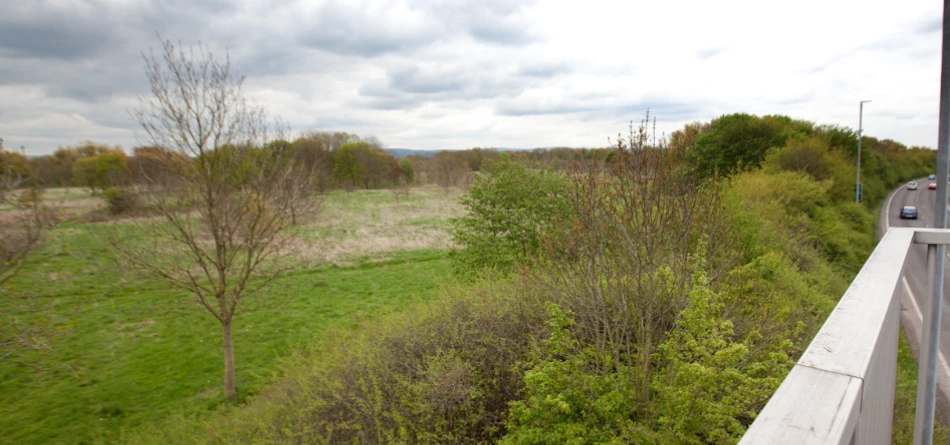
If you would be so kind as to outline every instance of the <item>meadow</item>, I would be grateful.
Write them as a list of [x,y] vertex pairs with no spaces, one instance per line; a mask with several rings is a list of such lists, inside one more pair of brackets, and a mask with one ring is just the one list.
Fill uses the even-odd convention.
[[[117,262],[97,230],[102,223],[123,223],[102,216],[102,201],[83,189],[50,189],[45,197],[58,209],[63,221],[48,232],[43,246],[16,278],[7,284],[8,290],[31,296],[16,314],[4,314],[8,323],[13,316],[37,319],[51,334],[48,348],[23,357],[30,366],[7,362],[0,363],[0,435],[5,443],[32,444],[87,443],[112,437],[121,430],[162,421],[169,413],[186,414],[216,409],[226,403],[221,390],[222,368],[220,325],[188,296],[162,283],[141,279]],[[417,187],[404,197],[388,191],[331,192],[322,197],[321,210],[314,218],[300,221],[292,230],[300,255],[301,266],[281,276],[235,318],[234,338],[239,398],[247,400],[280,378],[281,361],[296,351],[303,351],[335,329],[351,329],[361,321],[401,310],[428,300],[452,280],[446,251],[451,242],[447,231],[448,219],[459,214],[458,193],[432,187]]]

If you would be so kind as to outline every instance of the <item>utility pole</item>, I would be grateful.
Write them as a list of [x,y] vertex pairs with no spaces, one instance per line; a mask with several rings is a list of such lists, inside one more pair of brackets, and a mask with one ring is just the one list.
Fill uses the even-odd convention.
[[858,139],[857,160],[855,195],[855,202],[859,204],[863,196],[860,179],[861,167],[861,150],[863,126],[863,104],[871,102],[871,100],[860,101],[859,108],[859,126],[857,138]]

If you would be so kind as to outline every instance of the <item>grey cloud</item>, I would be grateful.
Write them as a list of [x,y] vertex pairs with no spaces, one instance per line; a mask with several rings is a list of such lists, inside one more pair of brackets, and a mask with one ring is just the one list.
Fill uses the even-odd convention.
[[447,64],[423,66],[411,64],[409,61],[393,62],[394,67],[389,69],[385,80],[369,82],[361,87],[358,92],[366,106],[377,109],[414,108],[428,102],[441,102],[465,100],[487,100],[518,95],[531,79],[513,74],[512,69],[505,66],[489,66],[475,62],[462,61],[456,64]]
[[310,75],[322,74],[334,68],[329,55],[321,54],[307,48],[295,47],[291,45],[284,45],[279,42],[272,42],[251,47],[231,54],[232,63],[235,70],[252,78],[261,76],[284,75],[300,73],[306,73]]
[[147,82],[142,68],[141,59],[129,53],[128,58],[135,62],[115,60],[92,60],[88,63],[78,64],[60,60],[10,59],[0,57],[0,84],[13,85],[39,84],[43,86],[49,95],[72,98],[82,101],[99,101],[111,96],[125,94],[134,94],[147,91]]
[[419,69],[413,68],[414,69],[399,70],[389,74],[389,86],[400,91],[411,93],[438,93],[459,91],[465,88],[467,83],[459,71],[454,70],[430,71],[427,72]]
[[629,103],[614,108],[608,107],[597,113],[601,115],[611,115],[618,114],[622,116],[629,116],[635,119],[640,119],[648,109],[651,117],[655,117],[658,122],[667,121],[685,121],[698,119],[703,116],[701,104],[672,101],[664,99],[659,99],[655,100],[646,100]]
[[127,5],[98,0],[67,4],[35,0],[16,7],[0,6],[0,84],[44,84],[51,94],[86,100],[95,100],[110,95],[141,91],[145,85],[141,53],[159,45],[155,32],[162,32],[164,36],[187,39],[193,37],[179,32],[182,28],[199,29],[197,20],[210,20],[209,13],[231,11],[224,0],[157,1]]
[[407,95],[399,95],[401,96],[378,97],[372,97],[365,101],[365,107],[376,110],[404,110],[408,111],[416,108],[422,105],[428,101],[427,99],[419,97],[415,97]]
[[96,1],[69,5],[40,0],[27,2],[19,2],[13,1],[0,5],[0,54],[10,57],[24,58],[74,60],[91,57],[101,53],[111,44],[114,26],[107,26],[113,13],[108,6]]
[[70,60],[81,59],[97,55],[108,45],[110,38],[109,34],[101,27],[95,26],[86,26],[82,23],[71,22],[65,19],[61,20],[53,19],[48,20],[28,22],[6,21],[0,22],[0,53],[8,57],[23,58],[57,59]]
[[661,120],[673,121],[688,120],[698,116],[700,107],[695,104],[690,104],[662,99],[654,100],[644,100],[635,102],[616,104],[605,98],[601,100],[595,99],[591,100],[562,103],[548,105],[544,104],[527,102],[528,103],[509,102],[495,107],[495,113],[504,116],[559,115],[568,114],[578,114],[583,120],[607,117],[641,116],[648,108],[651,115]]
[[198,40],[205,30],[213,28],[214,23],[237,10],[235,3],[224,0],[156,0],[126,3],[118,3],[107,0],[90,0],[74,3],[67,3],[44,0],[12,1],[0,6],[0,54],[10,57],[73,60],[92,57],[109,57],[116,47],[135,47],[139,50],[154,42],[156,30],[167,37]]
[[943,24],[941,19],[943,18],[937,17],[925,20],[918,24],[917,31],[922,34],[927,34],[943,30],[942,29]]
[[518,66],[517,75],[538,78],[551,78],[574,71],[573,67],[565,63],[529,63]]
[[[131,31],[138,31],[144,42],[154,45],[155,31],[161,33],[163,38],[177,40],[195,41],[199,40],[212,41],[222,39],[232,39],[237,32],[227,35],[222,29],[226,30],[232,16],[239,11],[241,3],[227,0],[149,0],[130,13],[132,25]],[[267,27],[259,27],[241,30],[245,35],[259,33]]]
[[317,9],[305,22],[297,25],[305,28],[301,36],[301,42],[309,47],[343,55],[370,57],[401,50],[414,48],[433,41],[437,35],[426,22],[420,26],[390,21],[380,14],[372,14],[368,11],[352,7],[352,3],[328,2]]
[[86,116],[94,123],[101,126],[115,129],[140,130],[139,124],[134,120],[130,114],[130,109],[108,102],[104,102],[92,106],[92,111]]
[[595,107],[578,105],[566,105],[562,104],[546,105],[538,103],[510,103],[496,106],[494,109],[495,114],[506,116],[520,117],[521,116],[569,114],[595,110]]
[[419,36],[409,35],[384,34],[373,31],[356,31],[351,34],[344,28],[348,25],[343,25],[335,30],[329,29],[308,33],[303,39],[303,43],[311,48],[323,50],[342,55],[373,57],[406,49],[412,49],[422,44],[425,40]]
[[425,6],[447,29],[458,29],[463,30],[475,40],[491,44],[518,45],[530,43],[537,41],[537,37],[533,34],[530,19],[524,12],[524,7],[531,5],[535,1],[489,0],[456,0],[458,1],[438,2]]
[[412,2],[408,5],[408,11],[400,11],[411,15],[414,23],[407,23],[387,17],[390,11],[371,10],[351,2],[330,2],[323,4],[297,24],[302,30],[299,34],[299,41],[305,46],[337,54],[364,57],[374,57],[399,51],[416,49],[449,39],[460,33],[470,36],[477,41],[493,44],[518,45],[538,40],[532,35],[529,18],[522,12],[522,6],[517,3],[499,1],[491,2],[469,2]]
[[532,42],[537,39],[524,29],[518,21],[506,22],[504,21],[496,22],[489,19],[474,22],[468,25],[468,30],[470,35],[477,40],[492,43],[511,45],[518,45]]

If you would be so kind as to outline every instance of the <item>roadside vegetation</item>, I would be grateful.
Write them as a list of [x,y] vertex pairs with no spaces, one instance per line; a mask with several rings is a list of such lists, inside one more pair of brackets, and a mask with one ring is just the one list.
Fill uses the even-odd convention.
[[[165,41],[161,58],[146,59],[153,94],[135,115],[151,144],[127,154],[120,148],[89,142],[32,161],[3,151],[2,236],[0,339],[0,436],[15,443],[419,443],[587,444],[604,443],[727,444],[738,440],[807,345],[875,245],[874,213],[891,187],[933,171],[935,152],[864,136],[862,203],[854,203],[856,136],[853,131],[780,116],[725,115],[708,123],[692,123],[666,138],[649,133],[649,117],[609,148],[504,153],[482,148],[397,160],[375,138],[319,131],[285,141],[279,124],[242,100],[241,81],[203,50],[184,52]],[[914,399],[900,391],[895,416],[894,443],[909,443]],[[909,388],[916,374],[902,342],[898,388]],[[220,102],[198,100],[204,87]]]

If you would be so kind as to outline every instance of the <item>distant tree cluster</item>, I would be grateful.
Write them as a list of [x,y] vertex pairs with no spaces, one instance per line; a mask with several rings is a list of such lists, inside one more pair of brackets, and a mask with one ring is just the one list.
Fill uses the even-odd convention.
[[[801,171],[816,180],[835,179],[832,192],[836,200],[853,198],[857,151],[857,133],[849,128],[827,125],[817,125],[811,122],[778,115],[758,116],[740,113],[721,116],[706,124],[695,123],[673,133],[671,141],[675,147],[687,149],[699,172],[704,176],[729,176],[762,168],[771,171]],[[862,136],[862,200],[876,201],[884,197],[892,185],[912,178],[921,171],[933,171],[935,151],[923,147],[908,147],[893,140]]]
[[[478,147],[460,150],[441,150],[430,156],[414,155],[399,158],[385,151],[383,143],[374,136],[365,137],[341,131],[310,131],[291,141],[283,140],[269,142],[265,149],[272,150],[279,148],[291,154],[299,174],[306,176],[308,185],[315,191],[394,188],[430,184],[446,188],[468,188],[476,174],[501,159],[505,152],[513,162],[563,171],[574,161],[580,159],[606,161],[611,154],[607,148],[581,149],[562,147],[509,151]],[[183,171],[195,159],[170,148],[152,145],[135,147],[128,153],[119,145],[112,146],[92,141],[86,141],[75,146],[61,147],[50,155],[28,158],[12,151],[0,155],[0,169],[10,163],[12,170],[34,183],[47,187],[85,187],[96,195],[108,189],[135,184],[146,184],[157,175]]]

